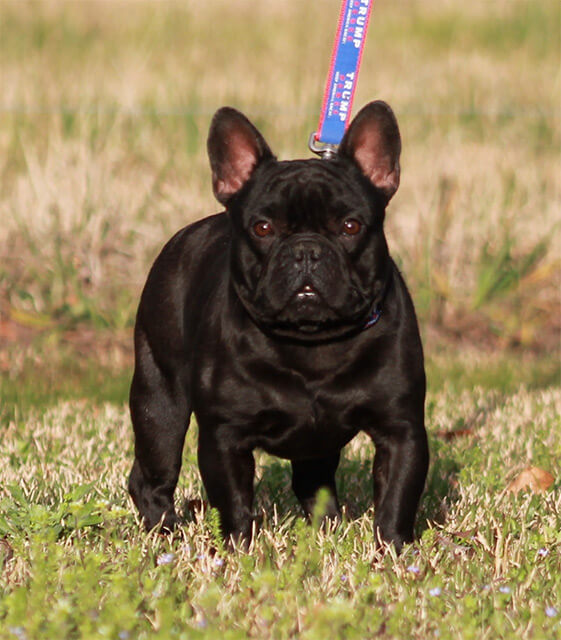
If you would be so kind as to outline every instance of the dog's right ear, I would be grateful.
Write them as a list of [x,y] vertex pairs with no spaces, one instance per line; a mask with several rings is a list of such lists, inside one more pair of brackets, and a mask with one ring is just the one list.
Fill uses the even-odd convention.
[[258,164],[267,159],[274,159],[272,152],[261,134],[247,118],[240,112],[230,107],[223,107],[216,112],[211,123],[207,144],[207,148],[212,171],[213,191],[219,202],[226,205],[230,198],[238,192],[251,176]]

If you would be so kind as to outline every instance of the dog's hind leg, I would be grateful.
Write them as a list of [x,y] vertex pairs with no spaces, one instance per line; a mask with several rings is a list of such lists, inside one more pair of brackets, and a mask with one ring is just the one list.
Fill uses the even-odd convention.
[[329,498],[326,506],[325,515],[329,518],[340,518],[341,515],[336,491],[335,474],[339,463],[340,452],[325,458],[292,461],[292,487],[307,517],[311,517],[314,513],[317,492],[324,487],[329,493]]
[[[180,472],[184,440],[189,423],[190,413],[185,386],[178,375],[165,375],[155,362],[146,340],[141,350],[142,358],[138,356],[130,394],[130,406],[135,436],[135,459],[129,479],[129,492],[143,519],[145,527],[150,530],[161,522],[163,530],[172,530],[178,521],[174,506],[174,493]],[[140,335],[139,342],[144,339]]]

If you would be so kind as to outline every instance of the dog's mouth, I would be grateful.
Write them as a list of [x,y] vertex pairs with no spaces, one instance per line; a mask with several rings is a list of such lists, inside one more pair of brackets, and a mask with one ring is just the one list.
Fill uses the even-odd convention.
[[365,304],[358,303],[359,295],[352,296],[354,304],[349,300],[347,305],[343,308],[334,307],[324,296],[319,288],[309,281],[300,285],[287,301],[283,308],[265,320],[261,324],[266,331],[276,336],[304,342],[325,341],[343,337],[359,330],[364,324],[363,319],[367,310]]
[[[326,300],[320,289],[310,281],[299,285],[280,308],[263,313],[263,306],[255,303],[245,306],[253,320],[266,334],[293,342],[310,343],[321,343],[339,339],[355,334],[364,327],[369,308],[368,302],[356,294],[347,299],[347,304],[335,307]],[[247,299],[241,297],[242,302],[247,305]]]
[[260,275],[255,290],[240,288],[234,279],[234,284],[240,298],[253,319],[264,332],[276,337],[308,342],[332,340],[359,331],[363,326],[371,305],[368,294],[363,288],[357,278],[348,272],[341,260],[333,258],[317,264],[299,273],[286,267],[280,260],[272,264],[283,268],[270,268]]
[[305,308],[315,305],[325,305],[325,300],[318,290],[310,283],[306,283],[300,287],[289,300],[286,306],[295,305],[298,307]]
[[291,322],[305,326],[325,322],[332,322],[336,321],[346,314],[343,310],[336,307],[322,286],[314,283],[312,279],[306,279],[299,284],[292,293],[288,293],[282,306],[274,313],[274,317],[281,322]]
[[307,301],[316,300],[319,296],[318,292],[314,289],[312,285],[306,284],[296,292],[295,296],[298,301]]

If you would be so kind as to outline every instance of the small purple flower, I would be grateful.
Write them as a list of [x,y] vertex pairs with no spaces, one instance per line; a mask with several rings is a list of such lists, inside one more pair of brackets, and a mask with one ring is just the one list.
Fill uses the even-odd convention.
[[558,611],[555,607],[549,606],[547,608],[546,606],[545,612],[546,616],[552,618],[557,616],[558,615]]
[[158,566],[170,564],[174,561],[175,557],[175,554],[171,553],[164,553],[157,557],[156,563]]
[[433,597],[438,597],[440,596],[442,592],[440,587],[434,587],[436,588],[431,588],[429,591],[429,595]]
[[420,573],[420,570],[418,566],[415,565],[411,565],[407,567],[407,571],[417,575],[418,574]]
[[342,574],[340,578],[340,579],[342,582],[346,582],[347,580],[347,576],[346,574]]
[[540,548],[537,553],[541,557],[545,557],[549,555],[549,549],[545,548]]
[[507,594],[511,592],[511,588],[505,585],[498,588],[501,593]]
[[214,564],[214,566],[219,567],[223,566],[224,562],[224,559],[220,557],[215,557],[213,562]]
[[119,640],[127,640],[130,638],[130,634],[129,631],[125,630],[121,631],[120,631],[118,635]]

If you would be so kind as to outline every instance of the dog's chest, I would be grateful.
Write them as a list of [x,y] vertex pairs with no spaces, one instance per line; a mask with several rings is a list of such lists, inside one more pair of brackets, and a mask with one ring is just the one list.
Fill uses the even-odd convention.
[[222,437],[226,437],[238,446],[246,448],[260,448],[274,455],[291,459],[302,459],[329,454],[340,449],[361,429],[355,417],[358,404],[363,404],[364,396],[356,391],[357,380],[351,376],[343,376],[315,370],[279,365],[279,362],[269,362],[256,358],[236,362],[215,360],[212,365],[201,371],[197,381],[195,411],[201,429],[219,429]]
[[357,429],[348,422],[343,398],[336,398],[325,389],[314,389],[309,387],[294,387],[290,392],[279,397],[271,393],[269,405],[265,406],[253,416],[247,416],[252,426],[248,432],[249,439],[253,441],[254,446],[261,448],[271,454],[292,459],[303,459],[329,453],[340,449],[357,433]]

